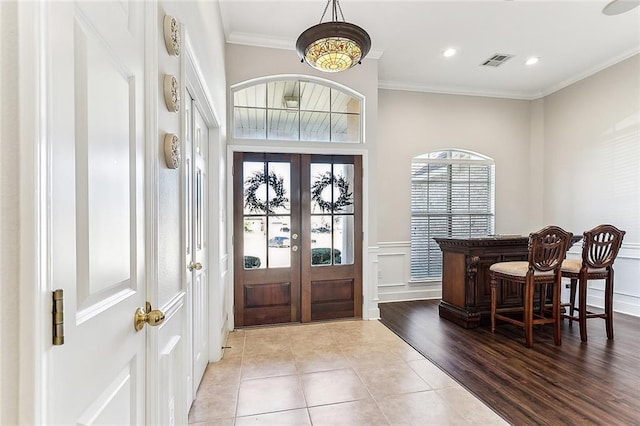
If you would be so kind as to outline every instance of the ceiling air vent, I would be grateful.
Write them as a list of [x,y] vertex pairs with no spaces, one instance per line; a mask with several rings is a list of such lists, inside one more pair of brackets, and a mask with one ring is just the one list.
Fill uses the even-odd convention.
[[497,67],[501,65],[509,59],[513,57],[513,55],[503,54],[494,54],[494,55],[485,61],[480,65],[485,66]]

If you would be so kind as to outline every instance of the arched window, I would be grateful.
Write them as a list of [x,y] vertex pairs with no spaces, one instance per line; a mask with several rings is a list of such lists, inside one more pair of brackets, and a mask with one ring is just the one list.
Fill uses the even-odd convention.
[[438,245],[432,238],[437,237],[469,237],[493,234],[494,226],[494,163],[492,159],[473,152],[452,149],[434,152],[412,158],[411,184],[411,278],[416,281],[440,277],[442,273],[442,255]]
[[329,82],[287,77],[286,79],[267,78],[232,87],[233,99],[233,137],[238,138],[272,140],[286,140],[324,142],[339,142],[360,143],[362,139],[362,117],[363,98],[356,93]]

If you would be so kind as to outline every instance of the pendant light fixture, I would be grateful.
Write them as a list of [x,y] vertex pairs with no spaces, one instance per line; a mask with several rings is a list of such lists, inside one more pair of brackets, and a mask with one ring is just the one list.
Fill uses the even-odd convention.
[[[371,48],[371,39],[367,32],[359,26],[346,22],[338,0],[328,0],[321,18],[320,23],[305,30],[299,37],[296,43],[296,49],[302,60],[314,68],[326,72],[339,72],[350,68],[361,62]],[[330,22],[322,23],[330,3],[332,7]],[[338,21],[338,12],[342,19]]]

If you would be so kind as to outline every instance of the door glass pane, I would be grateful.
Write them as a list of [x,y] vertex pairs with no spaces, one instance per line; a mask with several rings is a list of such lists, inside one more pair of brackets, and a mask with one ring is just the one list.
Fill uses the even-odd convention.
[[266,222],[264,217],[250,217],[244,216],[244,268],[247,269],[267,268],[266,255],[266,249],[267,245],[266,236]]
[[354,181],[354,164],[334,164],[333,171],[334,175],[333,192],[333,197],[335,209],[333,213],[353,213],[354,209],[353,203],[354,201],[353,193]]
[[290,243],[291,175],[291,164],[287,162],[249,162],[243,162],[244,190],[244,253],[245,269],[290,267],[291,263]]
[[326,213],[331,213],[331,207],[333,202],[332,195],[333,195],[331,181],[332,177],[331,164],[315,163],[310,164],[310,176],[311,180],[310,184],[311,192],[311,214]]
[[246,162],[243,164],[244,188],[244,214],[266,214],[267,198],[267,185],[264,184],[264,162]]
[[312,265],[331,265],[332,263],[331,255],[332,245],[332,220],[330,215],[316,215],[311,217],[311,246],[312,250],[311,261]]
[[354,215],[335,215],[333,222],[333,246],[335,251],[334,262],[336,264],[354,264]]
[[278,215],[285,214],[289,214],[291,208],[290,204],[291,200],[291,167],[290,163],[283,163],[269,162],[268,165],[269,183],[268,187],[269,211],[268,213]]
[[268,264],[268,268],[290,267],[291,263],[291,242],[290,235],[289,216],[278,217],[272,216],[269,219],[269,229],[268,233],[269,237],[268,244],[268,255],[269,253]]

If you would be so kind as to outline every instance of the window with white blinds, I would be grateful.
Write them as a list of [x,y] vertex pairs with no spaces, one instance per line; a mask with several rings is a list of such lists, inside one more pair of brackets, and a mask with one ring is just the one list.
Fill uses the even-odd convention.
[[469,237],[493,234],[494,224],[494,162],[489,158],[475,153],[458,150],[446,150],[423,155],[413,158],[411,176],[411,279],[415,281],[440,277],[442,273],[442,254],[433,237]]

